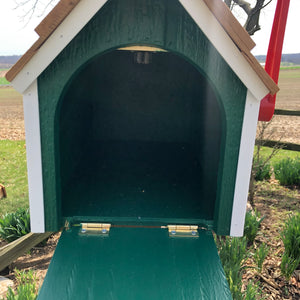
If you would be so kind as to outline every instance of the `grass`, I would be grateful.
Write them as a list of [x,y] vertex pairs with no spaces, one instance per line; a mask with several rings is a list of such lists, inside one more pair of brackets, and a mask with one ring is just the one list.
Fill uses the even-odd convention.
[[15,273],[16,283],[17,287],[15,292],[10,286],[8,290],[7,294],[5,298],[0,298],[0,300],[35,300],[37,297],[38,290],[36,286],[37,286],[37,279],[36,275],[33,270],[24,271],[20,271],[15,269],[14,271]]
[[281,234],[285,249],[285,251],[282,257],[281,270],[283,275],[289,280],[292,274],[297,268],[300,263],[300,215],[299,213],[289,217],[286,221],[284,228]]
[[[299,211],[299,200],[298,196],[299,192],[295,189],[295,190],[287,188],[278,184],[274,184],[267,181],[260,181],[255,183],[257,192],[256,191],[256,196],[264,200],[266,206],[270,205],[271,210],[276,203],[276,208],[281,210],[281,215],[282,214],[286,214],[282,212],[283,209],[287,215],[292,211]],[[278,214],[274,209],[273,214],[274,215]]]
[[[280,161],[285,158],[289,157],[293,159],[297,158],[295,157],[300,157],[300,152],[287,150],[280,150],[273,158],[272,156],[271,162],[270,160],[272,166],[273,166]],[[266,147],[262,147],[260,156],[261,155],[265,157],[266,157],[270,155],[272,151],[272,148]]]
[[[0,77],[0,85],[6,85],[11,83],[9,82],[8,82],[4,76],[3,78],[1,74]],[[1,73],[1,72],[6,71],[8,70],[6,69],[0,69],[0,75]]]
[[290,66],[282,66],[281,65],[280,70],[289,70],[300,69],[300,66],[298,65],[294,65]]
[[300,66],[296,67],[285,67],[280,69],[279,79],[286,78],[300,78]]
[[9,104],[15,103],[17,102],[21,104],[22,102],[22,95],[16,91],[16,90],[11,87],[1,87],[0,90],[0,104]]
[[0,77],[0,85],[6,85],[11,83],[7,81],[5,77]]
[[6,213],[15,212],[19,208],[28,208],[29,205],[27,175],[26,156],[25,141],[18,141],[0,140],[0,182],[5,186],[7,193],[7,198],[0,199],[0,217]]
[[300,86],[300,68],[296,68],[298,69],[281,69],[279,75],[279,83],[280,90],[277,96],[276,103],[276,108],[284,109],[299,110],[300,108],[299,102]]

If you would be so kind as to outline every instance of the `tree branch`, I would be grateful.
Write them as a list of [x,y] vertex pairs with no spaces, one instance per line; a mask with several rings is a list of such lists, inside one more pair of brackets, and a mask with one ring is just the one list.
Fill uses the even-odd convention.
[[251,12],[251,7],[250,3],[244,0],[233,0],[233,2],[240,6],[245,12],[248,16]]
[[266,0],[257,0],[255,7],[251,9],[246,22],[244,26],[249,35],[252,35],[257,31],[261,29],[259,22],[260,12],[264,4],[264,1]]
[[230,9],[232,5],[232,3],[234,3],[244,10],[244,11],[247,15],[247,19],[245,23],[244,27],[249,34],[249,35],[253,35],[256,31],[260,30],[259,19],[261,10],[273,1],[269,0],[266,4],[264,4],[265,0],[256,0],[256,4],[252,9],[250,2],[249,2],[245,0],[224,0],[226,4]]
[[22,21],[26,23],[25,26],[28,24],[35,15],[39,17],[43,15],[46,11],[48,7],[57,2],[57,0],[47,0],[45,4],[40,0],[14,0],[15,4],[15,8],[13,9],[22,9],[22,12],[20,17]]
[[225,4],[227,5],[230,10],[231,8],[232,0],[224,0]]

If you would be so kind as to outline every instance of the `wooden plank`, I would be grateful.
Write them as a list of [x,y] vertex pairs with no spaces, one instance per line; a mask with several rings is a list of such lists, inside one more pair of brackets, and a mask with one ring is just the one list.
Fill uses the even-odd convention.
[[243,236],[246,209],[248,194],[251,170],[252,166],[253,152],[255,142],[256,130],[260,104],[250,91],[248,89],[246,100],[244,114],[238,159],[235,183],[234,198],[232,209],[230,229],[230,236]]
[[248,53],[242,52],[241,52],[244,57],[245,57],[249,64],[259,77],[265,85],[269,90],[271,95],[272,95],[276,94],[279,90],[279,88],[275,82],[273,80],[263,68],[253,55],[249,51]]
[[252,50],[255,46],[255,42],[251,38],[247,32],[233,15],[225,3],[219,0],[203,0],[219,22],[233,41],[238,47],[240,49],[247,50]]
[[291,143],[287,142],[282,142],[270,140],[261,140],[256,142],[257,145],[258,143],[263,146],[266,147],[274,148],[275,146],[278,147],[278,145],[281,149],[295,151],[300,152],[300,145],[298,144]]
[[19,257],[44,240],[49,237],[52,233],[53,232],[46,232],[44,233],[38,234],[34,233],[30,233],[16,240],[1,248],[0,249],[0,271],[2,270],[9,265]]
[[35,29],[36,33],[41,37],[48,38],[51,34],[61,23],[69,14],[73,9],[79,2],[81,0],[61,0],[47,16]]
[[41,23],[37,26],[35,30],[40,36],[39,38],[33,45],[17,62],[6,74],[6,79],[11,82],[16,76],[31,59],[36,53],[43,44],[53,32],[69,14],[72,10],[79,2],[81,0],[61,0],[55,7]]
[[0,184],[0,200],[2,198],[6,198],[7,197],[7,193],[4,185]]
[[16,76],[31,59],[42,45],[45,41],[45,39],[41,38],[39,38],[25,54],[20,58],[10,70],[6,73],[5,77],[10,83]]
[[291,116],[300,116],[300,111],[298,110],[287,110],[279,109],[275,109],[274,114],[276,115]]
[[44,196],[43,191],[43,182],[41,150],[41,140],[40,123],[39,112],[38,89],[38,84],[36,79],[26,91],[23,95],[23,105],[26,140],[26,152],[28,175],[28,184],[29,198],[31,222],[31,231],[37,233],[41,233],[45,232]]

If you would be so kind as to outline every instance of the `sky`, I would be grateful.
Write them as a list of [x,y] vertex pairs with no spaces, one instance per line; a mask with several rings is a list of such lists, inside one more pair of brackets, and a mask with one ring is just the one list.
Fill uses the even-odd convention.
[[[21,55],[25,53],[35,41],[38,37],[34,30],[34,29],[42,20],[46,14],[41,15],[42,13],[42,9],[28,22],[21,19],[24,14],[24,8],[20,8],[16,9],[16,2],[21,0],[0,0],[0,55]],[[290,6],[283,49],[283,53],[300,53],[300,36],[299,32],[300,28],[300,19],[299,15],[300,11],[300,0],[290,0]],[[251,51],[255,55],[266,54],[272,26],[275,9],[277,0],[273,0],[271,4],[266,7],[262,12],[260,20],[261,30],[255,33],[252,37],[256,43],[256,47]],[[46,12],[47,14],[53,6],[49,6]],[[243,18],[242,13],[238,15],[241,19]],[[46,2],[50,0],[41,0],[41,2]],[[58,0],[53,0],[55,4]]]

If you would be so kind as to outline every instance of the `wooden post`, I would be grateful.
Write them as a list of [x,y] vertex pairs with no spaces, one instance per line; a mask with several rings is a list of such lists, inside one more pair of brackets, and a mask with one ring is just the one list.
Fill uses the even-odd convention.
[[4,185],[0,184],[0,199],[8,197],[7,196],[6,190]]
[[35,233],[30,233],[8,244],[1,248],[0,249],[0,271],[2,270],[23,254],[25,253],[38,244],[47,238],[53,233],[51,232],[47,232],[39,234]]

